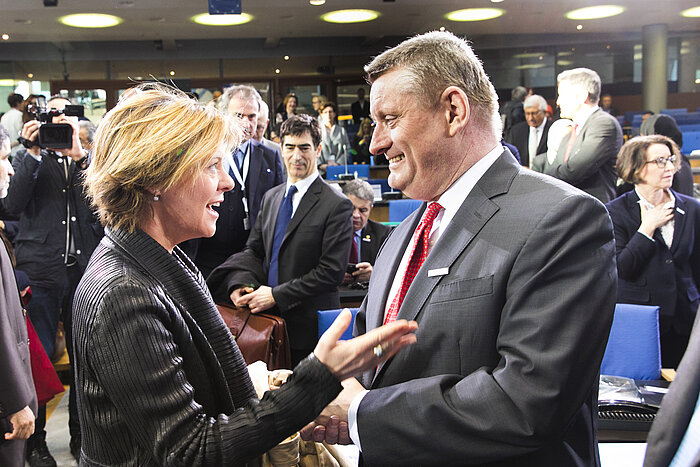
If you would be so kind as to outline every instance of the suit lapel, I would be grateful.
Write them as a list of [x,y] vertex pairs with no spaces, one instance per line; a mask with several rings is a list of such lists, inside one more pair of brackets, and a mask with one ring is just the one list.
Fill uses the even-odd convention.
[[685,230],[687,226],[687,207],[685,202],[679,196],[677,192],[672,192],[676,200],[674,208],[674,230],[671,248],[670,249],[672,254],[676,253],[682,238],[693,238]]
[[262,151],[258,144],[254,144],[251,139],[250,146],[250,156],[248,174],[246,180],[248,199],[250,203],[251,194],[256,192],[259,179],[260,181],[262,166]]
[[302,198],[290,222],[286,232],[282,244],[286,242],[288,238],[312,209],[318,202],[320,198],[320,193],[322,192],[324,183],[319,176],[317,177]]

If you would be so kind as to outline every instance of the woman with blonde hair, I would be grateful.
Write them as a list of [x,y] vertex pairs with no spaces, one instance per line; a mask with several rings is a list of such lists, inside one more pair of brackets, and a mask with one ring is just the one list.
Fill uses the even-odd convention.
[[86,188],[105,227],[105,237],[94,253],[77,290],[74,303],[74,353],[77,395],[82,432],[81,465],[245,465],[312,420],[341,390],[340,381],[377,365],[414,340],[415,323],[401,322],[350,341],[336,341],[351,320],[349,312],[343,312],[309,356],[296,367],[287,384],[258,400],[238,347],[217,312],[202,275],[176,245],[184,240],[213,235],[218,215],[216,208],[233,184],[224,167],[225,154],[240,142],[241,132],[235,121],[211,107],[203,107],[180,91],[157,84],[147,84],[128,91],[114,109],[107,113],[96,131],[94,155],[86,175]]
[[662,366],[676,368],[684,353],[700,300],[698,289],[700,282],[700,203],[671,189],[673,179],[681,164],[678,146],[670,138],[660,135],[634,137],[622,146],[617,159],[617,172],[624,181],[634,185],[634,189],[611,201],[606,205],[614,226],[618,275],[617,302],[660,306],[659,322],[661,342]]

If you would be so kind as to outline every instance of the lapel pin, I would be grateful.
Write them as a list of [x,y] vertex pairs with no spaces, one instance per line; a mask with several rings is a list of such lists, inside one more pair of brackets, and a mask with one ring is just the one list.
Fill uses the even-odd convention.
[[681,209],[682,208],[676,207],[676,212],[677,210],[680,214],[684,215],[685,213],[686,212]]
[[449,273],[449,267],[443,267],[445,268],[432,269],[428,271],[428,277],[434,277],[446,275]]

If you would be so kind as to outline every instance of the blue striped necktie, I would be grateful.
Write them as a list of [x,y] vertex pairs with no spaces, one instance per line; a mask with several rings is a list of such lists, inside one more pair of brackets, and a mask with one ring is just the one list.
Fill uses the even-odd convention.
[[292,217],[293,208],[292,203],[293,197],[297,190],[296,185],[291,185],[280,207],[276,223],[271,254],[270,266],[268,276],[268,286],[273,287],[277,286],[279,282],[278,275],[279,267],[278,262],[279,250],[288,226]]

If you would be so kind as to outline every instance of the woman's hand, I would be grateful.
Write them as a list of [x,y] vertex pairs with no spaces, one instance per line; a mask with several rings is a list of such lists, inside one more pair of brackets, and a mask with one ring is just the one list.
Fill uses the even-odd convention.
[[669,203],[664,203],[649,209],[644,204],[640,205],[641,211],[641,216],[642,222],[638,230],[649,237],[653,237],[655,230],[668,222],[673,218],[674,206]]
[[390,324],[382,326],[352,340],[342,341],[338,340],[350,324],[352,320],[352,314],[348,309],[344,309],[329,328],[321,337],[314,351],[315,356],[341,381],[375,367],[393,356],[404,347],[416,343],[416,337],[414,333],[418,326],[415,321],[398,320]]

